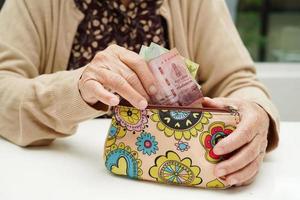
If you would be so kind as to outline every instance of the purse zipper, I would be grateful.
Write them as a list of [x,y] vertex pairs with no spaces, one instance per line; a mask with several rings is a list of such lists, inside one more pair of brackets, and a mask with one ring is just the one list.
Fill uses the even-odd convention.
[[[240,115],[238,111],[238,110],[231,106],[227,106],[227,107],[222,109],[220,108],[198,108],[186,106],[179,106],[181,107],[175,106],[156,105],[149,104],[146,109],[150,109],[169,110],[179,110],[195,112],[206,112],[223,113],[228,113],[234,116],[236,116],[235,117],[237,124],[240,122]],[[133,107],[131,104],[126,101],[122,101],[119,105],[120,106]]]
[[240,115],[238,111],[238,110],[231,106],[227,106],[227,107],[223,109],[217,108],[199,108],[184,106],[176,107],[178,106],[168,106],[158,105],[160,106],[154,105],[147,105],[149,106],[145,109],[153,109],[170,110],[182,110],[194,112],[206,112],[223,113],[228,113],[234,116],[237,124],[240,122]]
[[198,108],[186,106],[179,106],[181,107],[176,106],[172,106],[156,105],[147,105],[149,106],[145,109],[152,109],[169,110],[182,110],[196,112],[221,112],[232,113],[236,113],[237,111],[237,110],[232,108],[231,106],[230,108],[228,107],[223,109],[217,108]]
[[237,109],[236,109],[231,106],[226,107],[229,109],[231,114],[235,117],[236,124],[239,124],[240,120],[241,119],[240,114]]
[[[160,105],[148,104],[147,108],[145,109],[152,109],[169,110],[182,110],[196,112],[220,112],[235,113],[238,111],[229,105],[227,108],[220,109],[222,108],[198,108],[187,106],[178,106],[164,105]],[[121,99],[120,104],[117,106],[133,107],[129,102],[123,99]]]

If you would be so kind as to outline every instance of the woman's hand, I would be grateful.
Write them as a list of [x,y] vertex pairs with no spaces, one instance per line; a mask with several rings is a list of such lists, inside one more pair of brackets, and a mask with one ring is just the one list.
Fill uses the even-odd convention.
[[215,175],[224,179],[231,185],[235,185],[238,186],[250,184],[255,178],[265,155],[267,144],[268,143],[267,138],[269,127],[269,118],[267,114],[260,106],[255,103],[240,99],[216,98],[215,99],[205,98],[203,104],[209,107],[216,107],[223,108],[229,106],[236,107],[240,114],[241,120],[236,129],[233,133],[219,142],[214,148],[214,153],[218,155],[224,155],[229,153],[233,153],[230,158],[217,164],[215,168]]
[[85,69],[79,82],[79,89],[83,99],[89,104],[93,105],[100,101],[101,102],[107,105],[114,106],[119,104],[119,97],[114,94],[114,91],[124,98],[134,106],[140,109],[145,109],[147,106],[147,100],[149,100],[149,95],[154,95],[157,91],[155,84],[155,80],[145,61],[137,54],[122,47],[116,45],[112,45],[98,53]]

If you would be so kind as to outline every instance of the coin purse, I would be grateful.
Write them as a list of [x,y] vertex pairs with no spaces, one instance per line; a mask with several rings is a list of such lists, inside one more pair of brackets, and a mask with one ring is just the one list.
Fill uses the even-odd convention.
[[128,105],[120,105],[113,108],[112,122],[106,140],[104,153],[105,165],[108,170],[114,174],[128,177],[132,179],[136,179],[176,185],[223,189],[229,187],[228,183],[214,175],[214,168],[217,163],[225,159],[229,156],[219,156],[214,154],[213,148],[219,141],[232,133],[239,122],[239,116],[237,111],[231,108],[223,109],[179,107],[163,106],[149,106],[144,110],[140,110]]

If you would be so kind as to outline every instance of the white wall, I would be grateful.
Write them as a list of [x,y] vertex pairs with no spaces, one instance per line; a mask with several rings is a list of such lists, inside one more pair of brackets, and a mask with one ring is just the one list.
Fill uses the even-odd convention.
[[257,71],[259,79],[268,87],[270,92],[272,96],[273,101],[278,108],[280,113],[281,119],[283,121],[300,121],[300,106],[299,108],[300,102],[300,63],[296,64],[288,64],[282,63],[278,64],[274,63],[257,63]]

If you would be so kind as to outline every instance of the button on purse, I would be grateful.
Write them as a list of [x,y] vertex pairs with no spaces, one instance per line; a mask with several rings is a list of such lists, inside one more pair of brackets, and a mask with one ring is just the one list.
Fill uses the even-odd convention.
[[114,174],[128,177],[132,179],[137,179],[169,184],[207,188],[215,188],[222,189],[230,187],[227,182],[219,178],[214,175],[214,168],[217,163],[227,158],[228,156],[219,156],[213,153],[213,148],[219,141],[232,133],[239,122],[239,116],[237,111],[231,108],[225,109],[199,108],[163,106],[149,106],[144,110],[140,110],[128,105],[121,105],[114,107],[112,121],[106,140],[104,153],[105,165],[108,170]]

